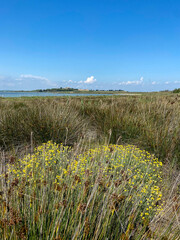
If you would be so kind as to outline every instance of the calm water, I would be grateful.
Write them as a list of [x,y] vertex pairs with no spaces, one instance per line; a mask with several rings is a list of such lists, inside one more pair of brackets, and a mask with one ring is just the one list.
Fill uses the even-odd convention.
[[91,93],[84,94],[68,93],[70,94],[66,93],[58,93],[42,92],[6,92],[0,91],[0,97],[32,97],[37,96],[41,97],[50,96],[99,96],[108,95],[110,96],[114,94],[89,94]]

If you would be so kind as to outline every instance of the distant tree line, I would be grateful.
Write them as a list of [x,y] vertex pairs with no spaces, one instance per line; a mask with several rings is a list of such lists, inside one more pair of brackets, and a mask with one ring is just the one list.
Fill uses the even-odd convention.
[[57,88],[45,89],[39,89],[35,91],[42,92],[54,92],[69,91],[75,91],[76,90],[77,91],[79,89],[71,88],[65,88],[59,87],[61,88]]

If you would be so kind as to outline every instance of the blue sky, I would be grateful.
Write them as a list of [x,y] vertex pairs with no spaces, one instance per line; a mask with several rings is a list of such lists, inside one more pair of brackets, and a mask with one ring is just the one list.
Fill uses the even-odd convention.
[[180,1],[175,0],[64,0],[1,0],[0,9],[0,90],[10,89],[15,90],[28,90],[40,88],[65,87],[69,87],[95,89],[121,89],[131,91],[153,91],[169,89],[170,90],[180,87]]

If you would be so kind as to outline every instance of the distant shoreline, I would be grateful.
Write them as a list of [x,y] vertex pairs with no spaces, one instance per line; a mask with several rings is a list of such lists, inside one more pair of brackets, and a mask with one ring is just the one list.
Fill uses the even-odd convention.
[[35,90],[31,91],[21,90],[20,91],[16,90],[0,90],[0,93],[43,93],[60,94],[93,94],[97,95],[95,94],[112,95],[139,95],[144,94],[149,92],[134,92],[118,91],[105,91],[107,90],[100,91],[102,90],[98,91],[39,91]]

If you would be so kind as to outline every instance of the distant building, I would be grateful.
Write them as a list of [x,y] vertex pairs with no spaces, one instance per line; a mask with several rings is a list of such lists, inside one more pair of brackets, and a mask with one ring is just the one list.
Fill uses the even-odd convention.
[[90,91],[87,89],[78,89],[78,91]]

